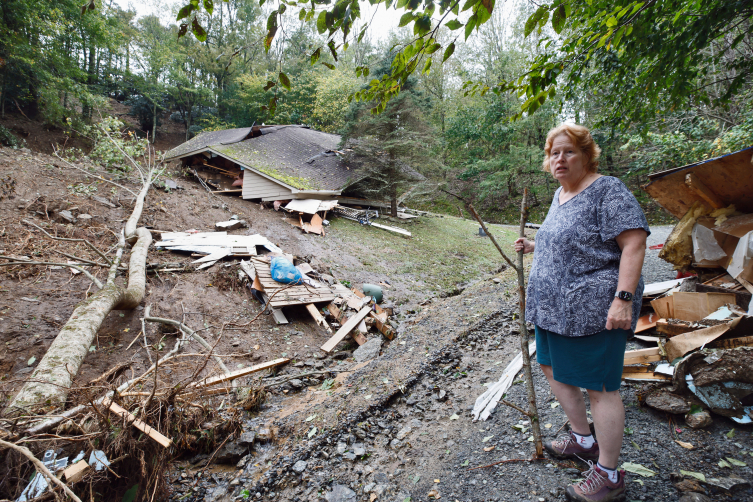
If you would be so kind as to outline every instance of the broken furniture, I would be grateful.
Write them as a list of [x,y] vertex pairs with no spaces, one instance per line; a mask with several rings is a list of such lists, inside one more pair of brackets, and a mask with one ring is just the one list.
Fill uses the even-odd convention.
[[292,220],[286,220],[292,225],[300,228],[306,233],[314,233],[320,235],[325,235],[323,226],[327,216],[327,212],[333,209],[337,204],[337,200],[297,199],[289,202],[283,209],[292,216]]
[[224,232],[202,232],[198,233],[172,232],[163,233],[160,241],[155,242],[155,247],[176,251],[191,252],[206,255],[192,263],[200,264],[197,269],[207,268],[226,256],[240,256],[245,257],[257,255],[257,246],[261,246],[271,252],[282,253],[282,250],[272,243],[265,237],[258,234],[250,235],[230,235]]

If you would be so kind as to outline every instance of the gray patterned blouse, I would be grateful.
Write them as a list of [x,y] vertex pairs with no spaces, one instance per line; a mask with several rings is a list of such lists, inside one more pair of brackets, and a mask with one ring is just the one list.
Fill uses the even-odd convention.
[[[526,319],[540,327],[561,335],[573,337],[590,335],[605,330],[607,315],[617,288],[621,251],[614,237],[626,230],[641,228],[650,233],[645,216],[635,197],[619,179],[603,175],[570,200],[559,205],[560,187],[556,192],[547,217],[536,235],[536,243],[527,292]],[[634,332],[640,311],[644,284],[642,276],[634,294],[632,328]]]

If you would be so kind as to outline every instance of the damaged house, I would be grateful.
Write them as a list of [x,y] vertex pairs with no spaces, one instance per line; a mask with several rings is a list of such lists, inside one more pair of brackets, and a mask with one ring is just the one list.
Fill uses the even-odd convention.
[[[364,203],[363,194],[359,187],[369,175],[368,171],[358,168],[358,163],[350,162],[344,152],[336,150],[342,138],[338,135],[316,131],[305,126],[295,125],[274,125],[204,132],[166,153],[166,160],[180,160],[184,166],[192,170],[199,180],[217,192],[240,194],[243,199],[264,201],[306,199],[328,200],[346,197],[348,202]],[[411,169],[413,180],[422,181],[424,177]],[[381,204],[368,201],[371,206]]]

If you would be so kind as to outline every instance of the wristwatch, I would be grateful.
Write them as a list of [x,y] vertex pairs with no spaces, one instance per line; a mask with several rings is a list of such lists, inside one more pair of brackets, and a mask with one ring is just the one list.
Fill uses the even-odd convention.
[[625,291],[619,291],[615,293],[615,297],[625,301],[632,301],[633,299],[633,294],[629,292]]

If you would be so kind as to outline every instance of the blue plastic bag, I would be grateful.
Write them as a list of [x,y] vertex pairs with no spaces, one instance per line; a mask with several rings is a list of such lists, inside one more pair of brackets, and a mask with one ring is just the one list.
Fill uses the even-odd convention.
[[270,269],[272,278],[277,282],[288,284],[297,284],[302,282],[302,276],[300,272],[290,261],[283,257],[276,257],[272,259]]

